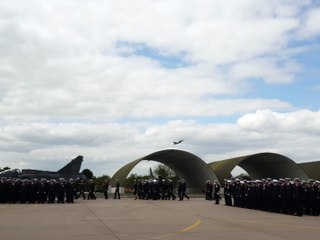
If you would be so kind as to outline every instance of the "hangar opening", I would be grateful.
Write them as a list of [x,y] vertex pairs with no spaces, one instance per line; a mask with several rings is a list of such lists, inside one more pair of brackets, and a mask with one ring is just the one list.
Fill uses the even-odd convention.
[[174,171],[178,176],[186,181],[188,188],[188,192],[200,192],[204,190],[205,181],[209,179],[214,180],[218,180],[217,176],[216,176],[212,170],[203,160],[196,156],[188,152],[180,150],[174,149],[168,149],[153,153],[143,157],[131,162],[124,166],[116,172],[110,180],[110,184],[113,186],[115,183],[116,179],[119,179],[120,183],[125,181],[126,178],[133,168],[140,162],[144,160],[155,161],[166,165]]

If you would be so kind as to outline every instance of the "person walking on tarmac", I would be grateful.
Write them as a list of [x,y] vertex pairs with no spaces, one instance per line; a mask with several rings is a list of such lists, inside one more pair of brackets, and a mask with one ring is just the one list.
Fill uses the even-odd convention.
[[94,193],[95,191],[95,184],[91,178],[89,186],[89,191],[87,200],[91,199],[96,200],[96,197]]
[[79,180],[81,181],[78,181],[76,185],[77,191],[78,192],[76,196],[76,199],[78,199],[81,195],[84,201],[86,198],[85,191],[84,193],[85,189],[85,181],[83,180]]
[[170,200],[172,198],[173,201],[174,199],[175,201],[176,197],[173,192],[174,192],[174,188],[173,181],[170,179],[168,179],[168,193],[166,197],[167,200]]
[[182,179],[179,184],[178,188],[179,196],[180,197],[179,201],[182,201],[184,198],[185,196],[188,200],[190,199],[188,195],[186,194],[186,190],[187,188],[186,183],[184,179]]

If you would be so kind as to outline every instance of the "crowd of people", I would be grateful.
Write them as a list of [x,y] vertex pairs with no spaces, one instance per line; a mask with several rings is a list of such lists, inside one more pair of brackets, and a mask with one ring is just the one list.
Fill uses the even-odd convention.
[[219,204],[220,200],[221,200],[220,191],[220,184],[215,180],[216,181],[207,180],[206,182],[206,186],[205,199],[210,201],[215,200],[215,204]]
[[288,214],[297,216],[308,215],[319,216],[320,212],[320,182],[314,180],[304,181],[297,178],[292,180],[288,178],[274,179],[266,178],[268,179],[254,180],[243,180],[237,179],[229,180],[225,180],[224,185],[224,190],[225,204],[229,206],[233,206],[260,210],[278,213]]
[[[170,200],[170,199],[174,200],[177,198],[174,193],[175,186],[174,185],[172,180],[170,179],[151,179],[147,180],[143,179],[135,179],[134,182],[133,189],[133,193],[135,197],[135,199],[152,200]],[[187,187],[186,183],[184,179],[178,181],[178,189],[177,187],[179,201],[185,200],[183,199],[185,198],[190,199],[186,192],[187,191]]]
[[[49,180],[45,179],[34,179],[30,180],[28,179],[2,178],[0,178],[0,203],[12,203],[10,204],[19,203],[23,204],[26,203],[40,203],[38,204],[47,203],[74,203],[74,200],[80,197],[80,196],[86,199],[84,188],[86,183],[82,180],[78,180],[68,179],[70,180],[61,179],[57,180],[53,179]],[[90,182],[89,191],[87,199],[96,199],[94,192],[95,192],[95,186],[93,182]]]
[[[225,205],[274,212],[299,216],[306,215],[320,216],[320,181],[305,181],[298,179],[273,179],[268,178],[259,180],[248,180],[232,179],[224,181],[224,195]],[[82,198],[85,200],[96,199],[95,193],[96,189],[94,182],[91,180],[88,182],[78,179],[75,180],[71,179],[67,180],[63,179],[55,180],[39,179],[27,180],[29,179],[0,178],[0,203],[74,203],[75,199]],[[185,180],[179,180],[177,188],[171,179],[135,179],[132,187],[134,199],[149,200],[173,200],[177,199],[181,202],[185,198],[190,199],[187,193],[187,186]],[[214,200],[217,205],[221,200],[219,183],[215,181],[207,180],[205,184],[205,199],[210,201]],[[117,179],[114,194],[114,199],[120,199],[120,184]],[[108,199],[108,192],[109,188],[108,181],[106,181],[103,190],[105,199]],[[174,194],[177,189],[178,197]]]

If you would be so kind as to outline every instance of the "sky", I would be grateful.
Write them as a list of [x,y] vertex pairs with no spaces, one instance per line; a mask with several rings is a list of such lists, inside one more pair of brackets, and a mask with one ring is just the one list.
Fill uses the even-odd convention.
[[[11,0],[0,2],[0,167],[57,170],[80,154],[85,157],[81,168],[90,168],[97,177],[106,174],[111,176],[125,164],[156,151],[173,147],[193,153],[208,163],[219,160],[262,152],[271,152],[284,155],[297,162],[320,161],[320,0],[236,0],[131,0],[89,0],[54,0],[38,1]],[[142,162],[133,170],[140,173],[148,172],[150,162]],[[184,139],[181,144],[173,146],[173,141]]]

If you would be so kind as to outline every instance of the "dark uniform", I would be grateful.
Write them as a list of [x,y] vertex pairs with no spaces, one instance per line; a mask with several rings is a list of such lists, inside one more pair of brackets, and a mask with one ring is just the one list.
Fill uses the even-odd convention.
[[187,188],[185,180],[182,179],[179,184],[178,189],[179,199],[180,197],[179,201],[182,201],[184,198],[185,196],[188,200],[190,199],[188,195],[186,193]]
[[225,205],[230,206],[232,206],[232,185],[230,180],[225,180],[224,190],[225,204]]
[[96,197],[94,193],[95,193],[95,184],[92,179],[91,181],[90,179],[89,190],[88,196],[87,200],[91,200],[90,199],[96,200]]
[[168,179],[168,193],[166,199],[170,200],[172,198],[173,201],[174,199],[175,201],[176,197],[174,194],[174,187],[173,183],[171,179]]
[[103,191],[105,199],[108,199],[108,196],[109,184],[108,180],[106,180],[103,186]]
[[216,181],[215,180],[214,187],[214,196],[215,204],[219,204],[220,198],[221,200],[220,191],[220,186],[218,182]]
[[114,199],[118,198],[119,200],[120,198],[120,185],[119,180],[116,180],[116,185],[114,195]]
[[213,186],[212,181],[208,180],[206,182],[206,190],[205,199],[211,201],[212,201],[213,197]]

